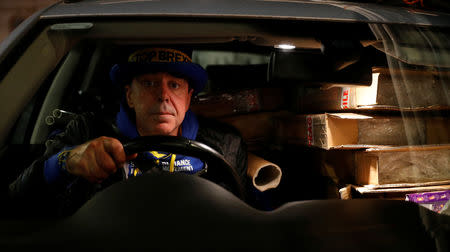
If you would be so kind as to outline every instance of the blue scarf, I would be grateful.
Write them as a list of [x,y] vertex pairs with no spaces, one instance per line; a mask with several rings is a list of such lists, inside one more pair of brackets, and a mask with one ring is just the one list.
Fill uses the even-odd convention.
[[[191,174],[197,173],[204,168],[204,164],[201,160],[196,158],[169,153],[154,151],[149,151],[144,153],[145,158],[152,160],[156,166],[165,171],[174,172],[183,172]],[[120,110],[116,117],[116,123],[119,130],[122,134],[130,139],[133,139],[139,136],[136,126],[130,119],[125,109],[123,104],[120,104]],[[188,110],[185,115],[182,125],[182,136],[195,141],[198,132],[199,124],[196,115],[190,110]],[[140,175],[142,173],[131,160],[126,168],[124,166],[127,177]]]

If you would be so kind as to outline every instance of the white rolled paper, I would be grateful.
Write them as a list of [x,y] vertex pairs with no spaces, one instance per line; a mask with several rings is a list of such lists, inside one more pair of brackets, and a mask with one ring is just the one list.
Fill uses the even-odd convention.
[[251,153],[248,153],[248,167],[247,174],[252,180],[253,185],[260,191],[262,192],[272,188],[276,188],[279,184],[281,179],[282,173],[281,168],[277,165],[266,160]]

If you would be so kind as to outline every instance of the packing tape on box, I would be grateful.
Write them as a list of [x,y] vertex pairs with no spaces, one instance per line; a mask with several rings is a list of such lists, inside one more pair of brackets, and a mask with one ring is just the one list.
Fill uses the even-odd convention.
[[282,173],[281,168],[277,165],[266,160],[251,153],[248,153],[248,167],[247,174],[252,180],[253,185],[260,191],[262,192],[272,188],[276,188],[279,184],[281,179]]

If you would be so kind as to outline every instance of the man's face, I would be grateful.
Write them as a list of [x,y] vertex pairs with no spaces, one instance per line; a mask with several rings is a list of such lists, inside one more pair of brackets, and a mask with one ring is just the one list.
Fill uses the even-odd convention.
[[175,77],[167,73],[152,73],[138,76],[133,79],[131,85],[125,85],[127,102],[130,108],[134,108],[136,115],[136,124],[138,132],[141,136],[156,135],[171,135],[176,136],[179,132],[179,128],[183,121],[185,114],[189,107],[193,90],[189,88],[187,80]]

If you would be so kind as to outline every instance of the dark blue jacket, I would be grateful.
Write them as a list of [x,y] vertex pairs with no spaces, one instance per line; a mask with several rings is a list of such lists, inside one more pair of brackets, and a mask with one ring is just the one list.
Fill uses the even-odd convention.
[[[48,141],[45,154],[24,171],[9,187],[9,194],[13,204],[17,204],[19,209],[34,208],[34,214],[42,216],[64,216],[72,213],[98,192],[114,183],[123,180],[123,174],[118,171],[100,184],[92,184],[82,178],[76,178],[72,175],[64,174],[56,183],[48,184],[44,175],[44,164],[49,158],[68,146],[75,146],[101,136],[115,137],[120,140],[123,136],[118,134],[116,123],[90,113],[84,113],[69,123],[64,131]],[[223,155],[226,160],[234,167],[244,185],[246,184],[247,158],[246,146],[238,131],[227,125],[207,118],[198,118],[199,126],[195,140],[203,143],[211,147]],[[225,181],[222,185],[228,189]]]

